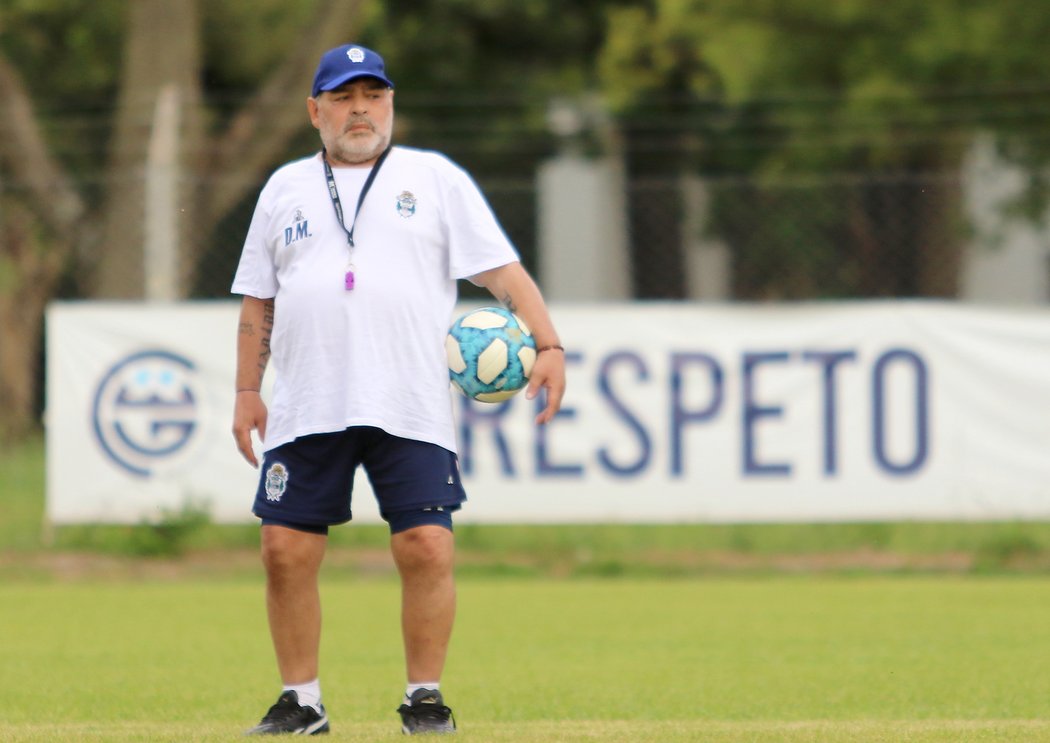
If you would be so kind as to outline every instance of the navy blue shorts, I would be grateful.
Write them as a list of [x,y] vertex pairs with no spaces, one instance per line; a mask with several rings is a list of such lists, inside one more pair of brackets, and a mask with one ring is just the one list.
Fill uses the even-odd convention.
[[447,514],[458,509],[466,497],[462,484],[456,455],[436,444],[398,437],[374,427],[350,427],[343,431],[305,436],[265,452],[253,512],[265,523],[275,523],[325,534],[328,526],[352,520],[351,499],[355,470],[363,465],[378,502],[381,516],[389,522],[404,522],[405,513],[415,512]]

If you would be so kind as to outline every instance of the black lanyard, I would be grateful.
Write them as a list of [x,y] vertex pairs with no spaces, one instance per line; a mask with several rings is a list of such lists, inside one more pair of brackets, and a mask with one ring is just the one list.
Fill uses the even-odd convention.
[[333,172],[326,159],[326,150],[322,148],[322,158],[330,197],[339,223],[346,233],[350,249],[354,248],[355,244],[353,236],[357,218],[362,207],[364,200],[374,181],[384,161],[391,150],[391,146],[388,146],[377,159],[362,188],[358,199],[353,222],[348,230],[345,224],[343,211]]

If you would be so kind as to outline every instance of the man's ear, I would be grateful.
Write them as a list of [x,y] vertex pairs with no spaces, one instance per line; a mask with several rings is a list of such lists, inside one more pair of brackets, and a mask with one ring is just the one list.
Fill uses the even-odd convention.
[[315,128],[319,128],[319,114],[317,98],[309,97],[306,99],[307,109],[311,122]]

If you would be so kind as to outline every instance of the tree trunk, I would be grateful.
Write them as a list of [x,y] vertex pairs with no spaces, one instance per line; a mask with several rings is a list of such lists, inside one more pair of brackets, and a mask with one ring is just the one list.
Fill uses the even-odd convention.
[[[175,89],[179,108],[178,161],[182,173],[196,172],[203,134],[201,112],[200,73],[200,34],[195,0],[137,0],[129,5],[123,74],[110,150],[106,199],[102,217],[103,229],[102,241],[97,255],[91,257],[95,297],[111,299],[143,298],[145,282],[143,254],[145,238],[145,168],[159,92],[169,85]],[[179,185],[180,201],[177,224],[177,243],[183,245],[190,240],[195,219],[193,183],[184,177]],[[181,280],[188,269],[182,265],[176,293],[184,293],[185,282]]]
[[28,94],[10,65],[0,56],[0,98],[6,105],[0,108],[0,128],[6,132],[0,140],[0,156],[12,180],[20,186],[12,192],[23,194],[20,200],[4,197],[0,210],[3,220],[0,226],[0,441],[18,437],[37,426],[34,413],[42,372],[39,366],[44,307],[53,294],[76,239],[90,240],[90,227],[81,225],[85,205],[45,146]]
[[3,247],[4,274],[10,271],[24,279],[16,282],[0,281],[0,416],[0,441],[15,440],[38,426],[35,414],[39,382],[44,376],[40,367],[42,330],[44,310],[54,291],[65,259],[71,252],[69,241],[44,241],[33,230],[34,219],[23,206],[8,202],[4,204]]

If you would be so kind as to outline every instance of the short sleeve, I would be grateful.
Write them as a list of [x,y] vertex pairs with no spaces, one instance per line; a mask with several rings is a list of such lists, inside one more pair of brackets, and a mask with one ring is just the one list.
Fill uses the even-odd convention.
[[257,203],[245,240],[231,289],[231,293],[265,299],[275,297],[277,290],[276,268],[268,241],[270,220],[270,192],[265,187]]
[[453,166],[446,202],[447,212],[446,226],[449,245],[449,261],[450,279],[462,279],[519,260],[519,255],[501,227],[491,208],[473,179],[459,167]]

